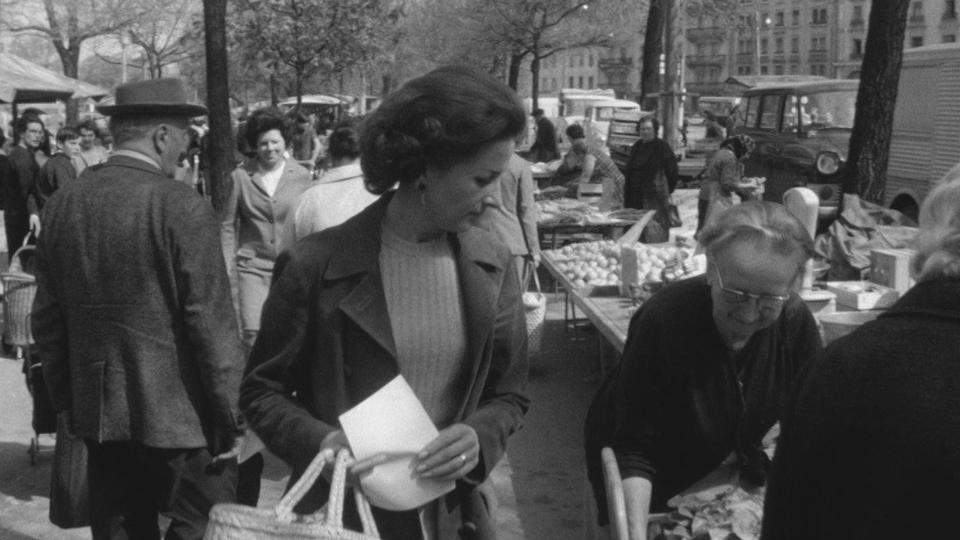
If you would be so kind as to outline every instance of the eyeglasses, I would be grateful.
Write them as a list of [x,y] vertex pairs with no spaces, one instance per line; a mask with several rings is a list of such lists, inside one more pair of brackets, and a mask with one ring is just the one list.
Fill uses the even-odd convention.
[[723,283],[719,269],[715,268],[718,284],[723,294],[723,300],[731,304],[743,304],[752,299],[756,301],[757,309],[765,315],[772,315],[778,313],[783,307],[789,296],[757,294],[725,287]]

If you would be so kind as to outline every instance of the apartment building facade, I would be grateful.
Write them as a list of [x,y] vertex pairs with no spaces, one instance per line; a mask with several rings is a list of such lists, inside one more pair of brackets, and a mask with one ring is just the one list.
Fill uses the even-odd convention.
[[[688,93],[700,95],[721,95],[730,92],[730,86],[723,83],[730,77],[760,75],[819,75],[832,78],[858,78],[865,48],[871,0],[740,0],[736,14],[683,17],[675,23],[684,37],[682,45],[684,62],[683,83]],[[541,64],[540,95],[555,95],[560,88],[613,88],[619,96],[633,99],[639,96],[643,36],[638,34],[634,40],[606,48],[574,49],[557,53]],[[910,5],[904,47],[909,48],[932,44],[957,41],[960,31],[956,0],[913,0]]]

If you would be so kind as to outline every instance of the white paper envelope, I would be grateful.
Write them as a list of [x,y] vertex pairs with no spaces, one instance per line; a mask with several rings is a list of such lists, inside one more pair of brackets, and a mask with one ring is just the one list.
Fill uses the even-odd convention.
[[356,459],[361,460],[384,452],[394,458],[376,467],[361,480],[363,491],[374,506],[393,511],[409,510],[423,505],[454,489],[455,483],[416,478],[412,463],[415,455],[438,435],[438,431],[413,391],[402,376],[397,376],[374,394],[338,417]]

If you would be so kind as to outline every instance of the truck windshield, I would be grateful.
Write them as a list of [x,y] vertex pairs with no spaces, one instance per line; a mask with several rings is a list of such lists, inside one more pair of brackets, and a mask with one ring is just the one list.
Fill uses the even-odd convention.
[[790,96],[785,112],[785,123],[795,110],[799,116],[800,131],[806,131],[820,129],[852,129],[853,125],[857,92],[855,88],[850,90],[830,91],[797,96]]

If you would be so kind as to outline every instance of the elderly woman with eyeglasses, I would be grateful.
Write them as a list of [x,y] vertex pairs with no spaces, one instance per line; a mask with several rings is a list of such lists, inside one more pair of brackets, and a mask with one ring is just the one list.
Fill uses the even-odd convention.
[[632,319],[620,365],[603,384],[587,415],[586,442],[588,473],[598,502],[600,526],[607,522],[600,454],[601,447],[610,446],[614,450],[623,480],[631,540],[645,539],[648,514],[665,511],[667,501],[731,458],[736,458],[743,480],[756,486],[763,483],[768,460],[761,447],[762,438],[778,420],[786,397],[799,372],[821,353],[822,345],[814,317],[797,294],[805,262],[812,256],[812,241],[805,229],[781,204],[753,200],[725,211],[700,236],[709,264],[705,274],[666,286],[641,306]]

